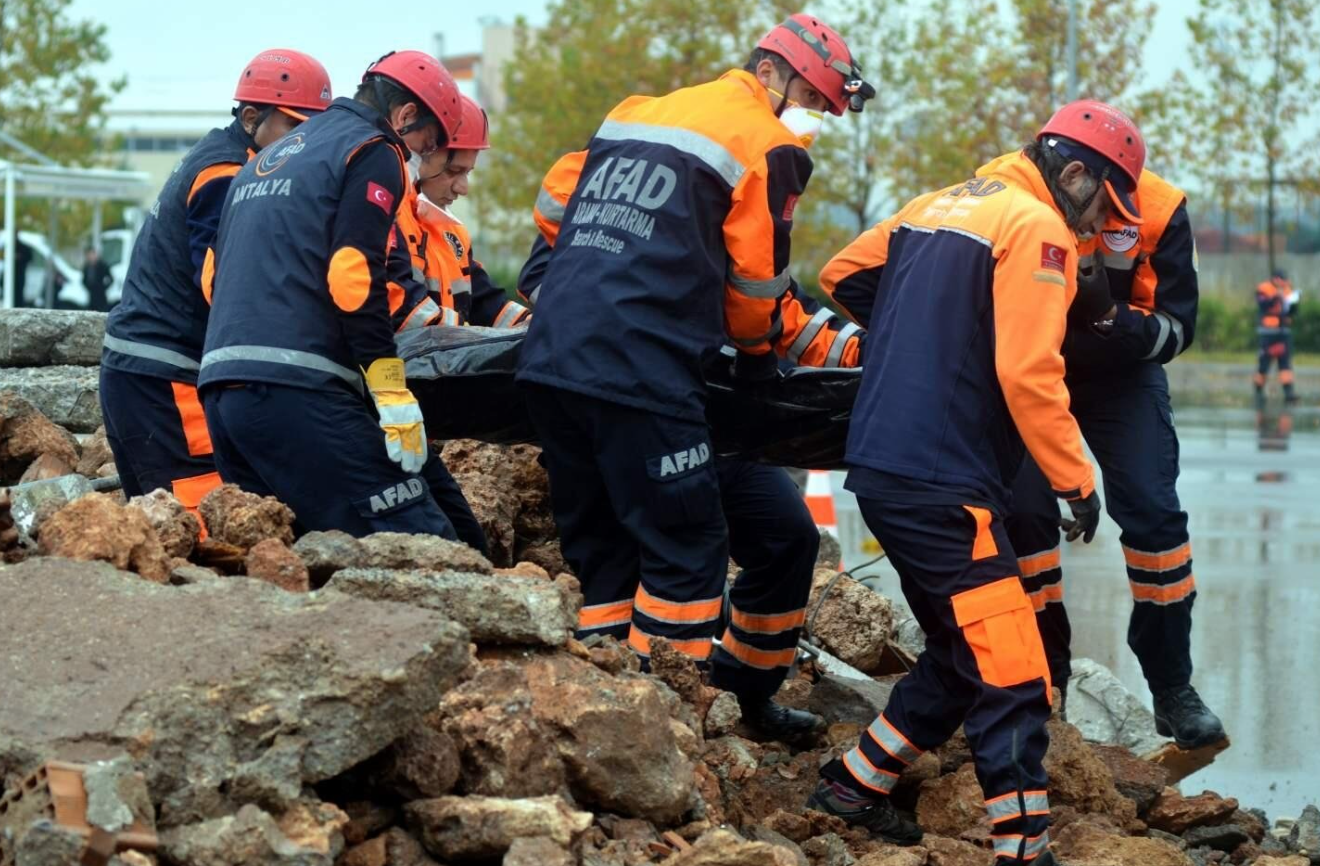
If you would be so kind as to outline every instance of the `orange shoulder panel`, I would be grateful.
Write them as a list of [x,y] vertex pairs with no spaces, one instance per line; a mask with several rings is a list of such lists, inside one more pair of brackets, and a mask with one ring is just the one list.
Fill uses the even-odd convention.
[[545,177],[534,207],[534,220],[540,232],[551,246],[556,242],[560,224],[569,200],[576,187],[589,152],[583,150],[566,154],[557,160]]
[[188,192],[187,201],[190,205],[198,191],[212,181],[224,177],[234,177],[243,166],[235,163],[218,163],[205,168],[197,174]]

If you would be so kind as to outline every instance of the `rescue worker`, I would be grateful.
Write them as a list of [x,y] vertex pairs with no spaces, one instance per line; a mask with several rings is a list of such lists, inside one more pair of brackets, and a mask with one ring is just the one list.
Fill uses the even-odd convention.
[[[501,327],[520,324],[528,311],[520,304],[508,300],[503,290],[493,285],[482,266],[471,257],[471,241],[464,225],[445,209],[460,196],[468,194],[467,177],[475,166],[478,152],[489,148],[488,122],[484,110],[471,98],[460,95],[460,121],[446,148],[434,151],[409,166],[412,177],[396,216],[387,262],[389,307],[396,333],[434,325],[460,325],[468,323]],[[427,464],[428,484],[435,499],[454,526],[459,539],[486,555],[490,555],[486,538],[463,493],[439,458]]]
[[[736,614],[731,607],[723,643],[727,642],[734,652],[716,651],[711,658],[720,671],[713,679],[725,684],[736,683],[746,711],[745,720],[768,738],[797,741],[815,734],[821,721],[812,714],[783,712],[771,700],[788,674],[803,623],[820,542],[820,534],[796,484],[786,469],[716,456],[714,466],[731,557],[741,569],[735,584]],[[794,286],[779,300],[784,330],[774,341],[789,368],[799,360],[818,366],[854,366],[860,363],[864,334],[856,325],[840,318]],[[607,549],[581,545],[586,560],[601,559],[594,569],[612,576],[595,581],[579,618],[578,639],[607,634],[628,643],[640,584],[638,547]],[[554,183],[571,175],[553,169],[543,185],[537,219],[542,230],[519,277],[519,294],[531,304],[541,284],[560,223],[550,216],[565,206],[573,190]],[[579,160],[582,154],[569,154],[565,160]]]
[[[1186,514],[1178,497],[1179,449],[1164,367],[1192,343],[1199,296],[1195,247],[1184,193],[1147,169],[1140,176],[1135,198],[1144,221],[1138,225],[1112,219],[1101,233],[1082,242],[1078,302],[1070,316],[1065,355],[1072,412],[1103,473],[1107,511],[1121,529],[1120,537],[1133,603],[1127,640],[1139,661],[1152,694],[1157,730],[1189,749],[1220,741],[1225,735],[1221,722],[1205,705],[1191,683],[1191,614],[1196,592]],[[1063,598],[1058,507],[1039,468],[1028,457],[1013,488],[1013,512],[1006,524],[1028,594],[1032,599],[1055,684],[1065,701],[1071,669],[1071,629]],[[1041,135],[1067,132],[1048,124]]]
[[[840,36],[814,17],[798,13],[761,39],[744,69],[658,98],[632,97],[613,109],[583,152],[567,155],[551,170],[535,208],[544,248],[553,247],[543,278],[524,277],[524,292],[536,305],[518,370],[550,475],[552,502],[566,557],[582,582],[585,599],[579,630],[617,634],[645,659],[656,636],[710,668],[712,684],[735,693],[750,724],[789,737],[815,728],[816,717],[775,704],[770,698],[793,659],[809,586],[784,587],[793,570],[751,569],[732,589],[732,621],[715,650],[712,643],[721,613],[730,541],[705,416],[704,370],[728,338],[738,347],[735,372],[749,382],[778,376],[776,353],[813,351],[816,363],[857,364],[861,347],[856,328],[824,335],[825,320],[799,316],[788,266],[793,210],[812,170],[803,141],[804,127],[848,108],[859,110],[872,92]],[[774,522],[787,478],[741,481],[748,498],[768,497],[761,516],[747,503],[747,519]],[[758,553],[734,551],[742,565],[751,566]]]
[[171,491],[187,509],[196,513],[202,496],[221,483],[196,386],[210,308],[209,297],[202,287],[203,260],[214,239],[231,181],[252,156],[331,104],[330,79],[320,62],[303,53],[278,48],[261,52],[242,70],[234,95],[233,123],[213,130],[188,152],[166,182],[136,239],[119,301],[108,317],[100,371],[100,400],[107,436],[127,496],[140,496],[160,487]]
[[1297,403],[1292,365],[1292,319],[1300,300],[1300,291],[1292,287],[1284,270],[1274,270],[1270,280],[1259,284],[1256,289],[1256,299],[1259,316],[1257,331],[1260,341],[1260,349],[1257,374],[1253,377],[1257,407],[1264,405],[1266,378],[1272,363],[1277,363],[1280,381],[1287,404]]
[[472,240],[466,226],[448,210],[459,198],[468,195],[470,174],[475,169],[480,152],[489,149],[489,125],[486,113],[472,98],[461,96],[462,122],[449,147],[422,158],[412,192],[408,197],[409,209],[400,208],[396,234],[397,249],[391,253],[391,273],[403,273],[404,266],[410,269],[415,285],[424,282],[433,303],[429,305],[415,291],[396,314],[401,330],[428,324],[468,324],[501,328],[515,327],[525,324],[530,313],[526,306],[509,298],[505,290],[495,285],[481,263],[474,258]]
[[238,173],[232,185],[213,254],[204,266],[203,287],[213,286],[213,307],[198,380],[222,478],[255,493],[274,495],[293,508],[300,531],[338,529],[360,536],[384,530],[455,537],[455,530],[427,487],[426,464],[438,459],[428,451],[420,408],[406,385],[402,361],[396,355],[386,275],[387,248],[397,209],[407,187],[409,151],[420,156],[446,145],[459,126],[458,86],[437,60],[417,50],[389,53],[368,68],[354,97],[337,99],[325,112],[275,144]]
[[1046,128],[1055,131],[965,183],[918,197],[845,248],[823,269],[821,285],[858,322],[869,323],[868,356],[847,442],[848,488],[857,495],[862,516],[900,575],[904,595],[928,638],[925,650],[856,747],[824,766],[808,806],[840,817],[897,844],[915,844],[921,829],[898,814],[887,798],[903,769],[964,726],[993,828],[991,840],[1000,863],[1050,865],[1045,767],[1051,678],[1038,629],[1003,522],[1025,445],[1043,469],[1056,496],[1067,500],[1075,517],[1068,538],[1093,539],[1101,506],[1076,422],[1069,412],[1061,350],[1068,310],[1076,295],[1076,233],[1099,232],[1111,207],[1133,224],[1141,222],[1132,199],[1146,150],[1135,124],[1108,105],[1067,105]]

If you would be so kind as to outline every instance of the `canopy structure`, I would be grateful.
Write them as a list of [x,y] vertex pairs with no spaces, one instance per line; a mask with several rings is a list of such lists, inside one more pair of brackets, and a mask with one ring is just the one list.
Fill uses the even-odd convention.
[[[52,164],[23,164],[0,160],[0,177],[3,181],[4,209],[0,233],[4,240],[3,298],[0,306],[7,308],[14,306],[16,232],[15,204],[19,197],[84,200],[95,203],[91,233],[94,239],[99,239],[101,232],[101,203],[108,201],[123,201],[139,204],[149,198],[153,191],[148,173],[142,172],[69,167]],[[45,162],[50,161],[8,136],[3,136],[6,141],[26,153]],[[53,237],[50,246],[55,246]]]

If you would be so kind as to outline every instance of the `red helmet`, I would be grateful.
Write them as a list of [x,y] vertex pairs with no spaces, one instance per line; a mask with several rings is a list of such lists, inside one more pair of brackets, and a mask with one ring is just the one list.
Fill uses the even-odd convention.
[[276,48],[263,51],[248,63],[240,77],[234,96],[235,101],[263,105],[272,105],[301,120],[307,119],[305,114],[290,109],[319,112],[327,108],[332,100],[332,94],[329,76],[322,64],[307,54],[287,49]]
[[460,91],[452,76],[435,58],[421,51],[406,50],[389,53],[368,67],[363,76],[364,82],[374,75],[388,79],[418,97],[431,114],[435,116],[445,134],[444,146],[456,133],[461,121]]
[[1112,106],[1095,100],[1079,100],[1061,107],[1038,133],[1037,141],[1057,136],[1082,146],[1104,160],[1100,161],[1088,160],[1086,153],[1075,153],[1052,138],[1045,143],[1085,163],[1097,176],[1103,179],[1111,197],[1126,219],[1139,224],[1141,219],[1132,197],[1136,190],[1146,157],[1146,147],[1140,131],[1132,120]]
[[826,98],[834,115],[842,115],[846,107],[860,112],[864,100],[874,96],[874,89],[861,80],[861,69],[855,62],[846,44],[839,34],[816,18],[805,13],[797,13],[775,27],[758,42],[757,48],[769,50],[779,55],[803,78]]
[[460,98],[461,108],[461,122],[457,131],[450,137],[448,148],[452,150],[484,150],[489,148],[489,124],[487,115],[477,102],[463,94]]

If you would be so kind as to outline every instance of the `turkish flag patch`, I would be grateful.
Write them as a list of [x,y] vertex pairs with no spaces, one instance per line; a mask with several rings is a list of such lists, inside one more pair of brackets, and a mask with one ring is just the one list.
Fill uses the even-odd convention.
[[795,194],[791,194],[787,198],[781,219],[790,222],[792,221],[796,205],[798,202],[799,196]]
[[366,196],[368,201],[376,205],[388,214],[392,214],[394,202],[394,195],[382,186],[374,182],[369,182],[367,186]]
[[1065,248],[1046,242],[1042,242],[1041,267],[1064,273],[1067,256],[1067,252]]

